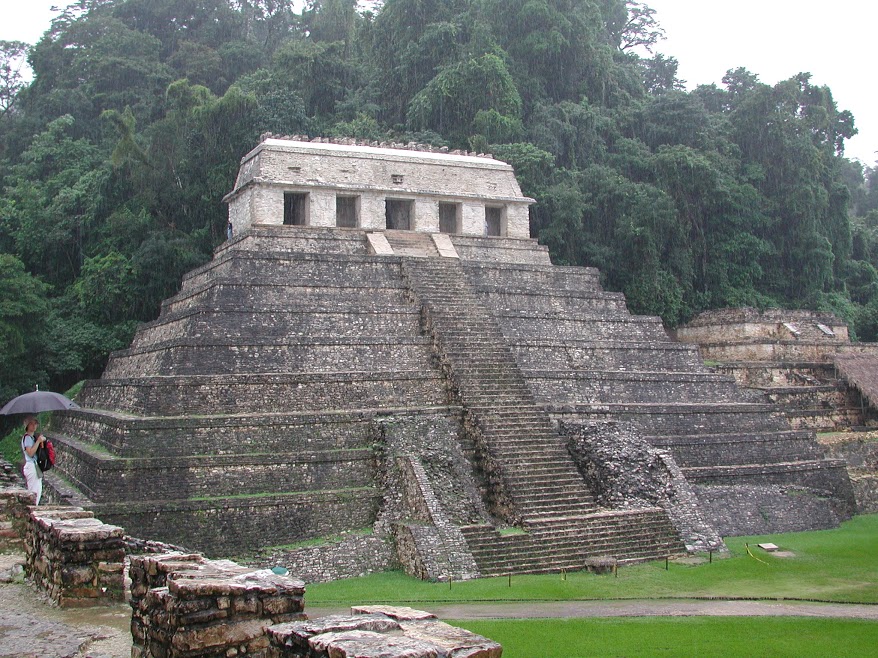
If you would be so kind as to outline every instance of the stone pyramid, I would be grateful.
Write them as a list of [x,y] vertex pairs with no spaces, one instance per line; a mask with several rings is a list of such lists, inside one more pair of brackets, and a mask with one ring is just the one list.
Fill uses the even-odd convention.
[[225,557],[367,527],[392,544],[397,559],[409,573],[430,579],[585,568],[596,558],[636,561],[720,546],[719,534],[831,527],[852,513],[853,498],[843,463],[824,458],[809,432],[793,431],[770,406],[705,368],[695,348],[670,341],[657,318],[631,316],[621,295],[602,291],[595,269],[553,266],[545,249],[527,236],[527,206],[510,167],[490,157],[268,138],[244,158],[235,189],[227,199],[236,236],[216,250],[212,261],[188,274],[157,320],[140,327],[129,349],[113,354],[102,379],[88,382],[80,395],[81,410],[67,413],[56,426],[58,494],[141,537],[150,537]]

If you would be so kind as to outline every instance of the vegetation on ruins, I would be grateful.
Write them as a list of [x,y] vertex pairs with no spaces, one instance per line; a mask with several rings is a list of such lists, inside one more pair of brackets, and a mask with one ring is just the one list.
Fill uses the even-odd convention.
[[[844,158],[844,141],[856,131],[853,115],[837,107],[830,91],[800,72],[771,87],[747,69],[729,70],[722,84],[683,91],[675,59],[660,55],[661,19],[644,3],[627,0],[390,0],[358,4],[355,0],[312,0],[298,13],[289,1],[263,0],[81,0],[60,11],[39,43],[0,42],[0,348],[0,400],[42,384],[58,389],[100,373],[110,350],[127,346],[137,323],[156,317],[161,300],[174,293],[183,273],[206,260],[225,235],[225,209],[220,200],[232,186],[239,159],[266,132],[421,142],[492,153],[514,165],[525,193],[538,201],[531,215],[532,234],[550,247],[555,263],[598,266],[608,289],[624,291],[634,312],[657,314],[673,325],[704,309],[739,305],[799,307],[835,311],[865,340],[878,337],[878,171]],[[29,81],[17,71],[25,56],[34,74]]]

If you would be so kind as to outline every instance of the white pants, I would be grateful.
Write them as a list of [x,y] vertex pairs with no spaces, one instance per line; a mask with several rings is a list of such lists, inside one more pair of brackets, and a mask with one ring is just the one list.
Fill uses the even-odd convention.
[[37,476],[37,467],[35,463],[30,461],[26,461],[23,471],[26,481],[27,490],[36,493],[36,504],[39,505],[42,493],[42,489],[43,485],[42,478]]

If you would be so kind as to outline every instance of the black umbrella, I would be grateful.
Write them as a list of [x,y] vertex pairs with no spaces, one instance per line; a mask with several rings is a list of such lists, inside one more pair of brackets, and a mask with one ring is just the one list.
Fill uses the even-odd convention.
[[9,401],[0,411],[0,415],[25,414],[34,414],[46,411],[51,411],[73,409],[79,409],[78,405],[65,396],[54,392],[37,390],[29,393],[23,394]]

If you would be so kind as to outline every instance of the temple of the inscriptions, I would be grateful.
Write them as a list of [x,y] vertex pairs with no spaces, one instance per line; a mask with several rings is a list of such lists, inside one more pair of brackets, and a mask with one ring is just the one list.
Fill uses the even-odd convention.
[[46,476],[54,498],[77,504],[137,536],[153,538],[218,557],[262,552],[308,556],[314,579],[398,567],[421,578],[452,578],[582,569],[607,560],[622,564],[700,550],[722,550],[722,536],[833,527],[856,510],[844,462],[826,458],[809,430],[795,429],[760,395],[705,367],[695,346],[670,340],[658,318],[630,315],[623,295],[603,290],[596,269],[553,266],[546,249],[529,236],[528,206],[510,166],[487,155],[408,145],[266,136],[244,159],[227,201],[234,237],[217,248],[211,261],[187,274],[156,320],[140,326],[129,348],[112,354],[102,378],[85,383],[76,409],[57,418],[51,434],[59,446],[57,468]]

